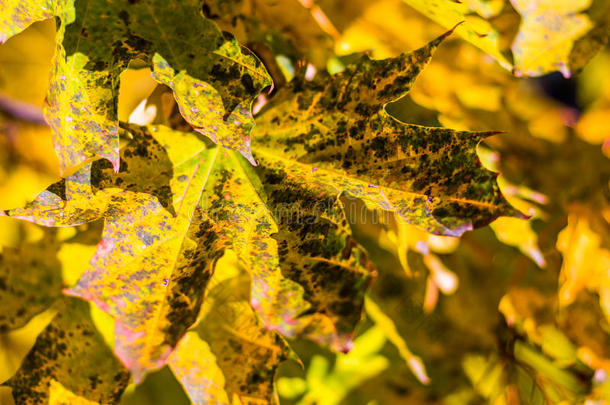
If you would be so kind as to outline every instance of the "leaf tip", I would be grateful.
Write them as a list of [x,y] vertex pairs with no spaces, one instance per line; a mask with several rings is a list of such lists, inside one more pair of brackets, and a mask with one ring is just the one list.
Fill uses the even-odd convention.
[[81,287],[77,284],[72,287],[62,289],[62,293],[63,293],[66,295],[80,297],[82,294]]
[[119,173],[120,169],[120,158],[116,157],[118,158],[110,160],[113,167],[114,173]]
[[454,32],[458,27],[466,22],[464,19],[456,24],[449,30],[443,34],[439,36],[436,40],[437,41],[440,43],[441,41],[445,39],[449,36],[454,33]]
[[259,165],[258,164],[251,152],[250,150],[245,150],[247,151],[240,151],[242,155],[243,156],[249,161],[251,165],[255,167]]
[[460,225],[454,228],[447,229],[447,230],[444,234],[444,236],[460,237],[466,232],[471,231],[474,229],[472,222],[467,222],[465,223]]
[[507,132],[508,131],[500,130],[492,130],[490,131],[486,131],[478,132],[477,134],[479,135],[480,139],[484,139],[492,136],[502,134],[506,134]]
[[513,212],[511,216],[513,216],[519,219],[528,220],[532,218],[532,216],[524,213],[515,208],[511,206]]
[[466,22],[464,19],[453,26],[446,34],[447,35],[453,33],[457,28],[458,27]]

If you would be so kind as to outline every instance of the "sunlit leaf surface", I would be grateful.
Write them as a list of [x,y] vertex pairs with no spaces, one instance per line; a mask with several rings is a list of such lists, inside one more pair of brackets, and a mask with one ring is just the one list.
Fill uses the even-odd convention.
[[581,12],[587,9],[591,3],[591,0],[561,1],[537,0],[533,1],[523,0],[511,0],[511,3],[522,16],[522,21],[519,33],[512,46],[515,59],[515,75],[537,76],[554,71],[559,71],[568,78],[571,74],[568,61],[575,40],[580,37],[592,27],[589,18]]
[[449,0],[403,0],[408,4],[447,29],[451,29],[458,24],[463,23],[456,28],[456,32],[465,39],[495,58],[502,66],[506,67],[510,66],[506,58],[500,51],[498,43],[498,32],[492,27],[486,21],[476,17],[467,17],[471,14],[470,3],[487,3],[485,2],[465,2]]
[[243,403],[274,403],[275,399],[272,381],[278,365],[286,356],[286,345],[276,333],[265,330],[248,302],[249,290],[249,275],[238,267],[235,258],[223,258],[219,264],[225,267],[226,271],[217,273],[211,282],[213,286],[208,293],[196,331],[188,332],[178,345],[169,362],[171,369],[183,385],[194,403],[199,404],[234,402],[236,397]]
[[[77,3],[74,9],[69,1],[54,5],[44,16],[56,15],[61,21],[57,34],[57,45],[48,96],[49,106],[46,110],[46,117],[54,132],[55,148],[59,156],[62,173],[94,156],[104,157],[112,163],[116,172],[119,168],[117,102],[120,74],[133,59],[143,59],[152,67],[155,54],[166,62],[161,69],[180,71],[192,81],[205,81],[220,93],[225,115],[229,115],[240,103],[247,116],[253,100],[263,88],[271,84],[270,78],[258,59],[230,37],[225,38],[213,22],[203,17],[196,1],[182,2],[151,1],[126,3],[91,0]],[[19,14],[3,16],[9,33],[24,25],[20,19],[41,20],[37,6],[31,5],[32,10],[8,7],[7,13],[14,12]],[[194,118],[189,90],[179,86],[176,96],[188,120]],[[232,146],[248,155],[247,133],[242,144],[224,142],[225,146]],[[157,77],[162,81],[172,78],[166,74]],[[112,44],[112,50],[108,53],[108,44]],[[198,127],[196,119],[192,124]]]
[[0,208],[24,207],[0,212],[0,402],[67,404],[269,404],[526,404],[605,403],[610,396],[609,231],[610,138],[605,126],[610,108],[607,50],[590,60],[607,43],[610,3],[606,0],[563,2],[492,0],[435,1],[399,0],[260,0],[10,1],[0,7],[0,160]]
[[391,59],[376,61],[364,56],[342,72],[332,76],[320,74],[311,81],[300,75],[279,93],[263,113],[253,133],[253,142],[256,158],[275,168],[281,180],[316,183],[364,200],[369,207],[396,212],[400,217],[433,233],[458,236],[466,231],[485,224],[501,215],[519,215],[506,201],[499,191],[494,174],[481,166],[475,150],[477,144],[492,133],[463,132],[405,124],[387,113],[384,106],[407,93],[418,74],[428,62],[444,35],[419,50]]

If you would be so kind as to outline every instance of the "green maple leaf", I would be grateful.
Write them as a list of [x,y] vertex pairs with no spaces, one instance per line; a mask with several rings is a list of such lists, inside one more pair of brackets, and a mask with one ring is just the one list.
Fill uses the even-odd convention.
[[[99,0],[78,1],[74,6],[70,1],[49,1],[45,3],[28,2],[3,9],[0,19],[0,26],[4,40],[24,28],[28,23],[55,15],[60,21],[57,36],[57,47],[51,76],[46,117],[53,130],[55,147],[58,154],[62,173],[90,158],[100,156],[110,160],[117,171],[119,166],[118,153],[119,146],[117,110],[119,75],[134,60],[142,60],[151,67],[157,80],[173,88],[186,120],[196,128],[201,128],[201,120],[207,111],[198,110],[198,102],[191,89],[171,84],[175,75],[202,87],[213,86],[222,96],[223,117],[228,117],[233,110],[238,109],[241,120],[251,120],[250,109],[253,100],[263,88],[271,85],[270,77],[258,59],[229,36],[225,36],[212,21],[203,17],[198,1],[172,1],[150,0],[134,2],[110,2]],[[213,140],[224,146],[238,150],[251,160],[248,138],[224,138],[220,132]]]
[[[352,237],[341,196],[360,197],[369,208],[389,210],[433,233],[459,235],[500,215],[519,215],[500,194],[494,174],[481,166],[474,147],[487,133],[458,132],[447,129],[422,127],[398,122],[384,111],[384,104],[406,93],[447,33],[415,52],[384,61],[372,61],[366,57],[336,76],[323,75],[309,82],[299,77],[277,95],[259,121],[253,139],[253,151],[260,164],[255,168],[235,152],[221,147],[209,148],[197,134],[174,131],[162,126],[148,127],[125,126],[125,135],[132,139],[121,152],[121,168],[117,174],[108,160],[96,160],[45,191],[31,205],[6,214],[48,226],[70,226],[105,218],[103,237],[85,275],[67,293],[91,300],[116,319],[115,353],[132,373],[139,382],[147,371],[166,365],[180,339],[197,318],[212,273],[227,271],[215,264],[226,250],[232,250],[251,277],[250,303],[266,328],[288,336],[304,335],[339,350],[349,350],[355,326],[360,319],[365,290],[374,272],[365,251]],[[247,122],[217,120],[218,131],[239,132]],[[211,91],[201,93],[200,105],[219,106],[220,95]],[[210,346],[223,339],[200,332]]]

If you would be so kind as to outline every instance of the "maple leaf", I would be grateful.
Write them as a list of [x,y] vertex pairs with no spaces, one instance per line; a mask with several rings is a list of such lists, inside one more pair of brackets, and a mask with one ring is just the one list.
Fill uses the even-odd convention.
[[[378,2],[241,0],[184,2],[193,12],[187,22],[179,12],[161,19],[180,32],[200,31],[201,12],[257,51],[276,78],[280,63],[288,78],[293,76],[292,63],[307,54],[309,73],[299,72],[293,82],[276,81],[277,91],[259,99],[267,104],[254,122],[248,105],[255,93],[228,107],[232,85],[247,86],[249,79],[223,86],[213,82],[224,74],[196,75],[174,62],[194,47],[172,47],[140,34],[167,26],[143,20],[140,5],[167,14],[167,9],[154,0],[114,4],[85,0],[70,12],[71,2],[18,2],[0,11],[0,32],[12,35],[36,19],[60,16],[37,26],[53,30],[56,22],[64,39],[61,45],[80,76],[66,75],[64,83],[98,97],[78,105],[90,125],[99,125],[116,102],[114,87],[123,68],[149,67],[159,84],[148,102],[159,110],[153,127],[110,122],[122,138],[118,161],[110,162],[91,154],[26,207],[5,214],[55,228],[83,224],[76,229],[43,230],[11,219],[0,218],[7,227],[0,240],[21,246],[3,249],[0,259],[0,321],[2,382],[12,375],[42,329],[59,312],[10,384],[19,403],[117,403],[131,371],[136,381],[165,365],[169,367],[137,388],[137,396],[173,373],[194,403],[275,403],[274,374],[279,374],[278,393],[291,401],[324,403],[523,402],[541,403],[603,401],[607,396],[608,346],[608,217],[606,163],[597,146],[604,138],[602,113],[573,127],[581,140],[564,124],[566,111],[524,82],[489,65],[489,58],[456,41],[427,72],[413,99],[404,96],[442,38],[411,54],[381,61],[355,55],[333,57],[316,12],[324,9],[346,36],[337,51],[374,48],[379,57],[422,41],[438,29],[404,4],[419,4],[419,10],[445,25],[468,19],[459,29],[499,54],[495,28],[510,39],[516,34],[518,16],[505,0],[461,2],[396,0]],[[40,138],[23,132],[24,126],[6,117],[0,127],[6,147],[0,158],[8,167],[4,205],[14,205],[40,187],[22,173],[23,161],[39,170]],[[35,52],[39,41],[23,41],[35,28],[4,46],[11,67],[0,86],[8,96],[40,105],[36,91],[19,92],[24,83],[43,83],[33,68],[16,81],[10,75],[31,60],[12,56]],[[565,14],[590,17],[594,29],[575,41],[566,65],[570,73],[581,67],[607,37],[607,0],[599,0],[585,11]],[[508,128],[511,135],[488,140],[503,156],[497,162],[508,177],[496,180],[496,167],[479,163],[478,141],[495,132],[473,132],[417,126],[408,121],[478,129]],[[277,367],[291,352],[282,337],[305,337],[348,354],[333,353],[317,345],[290,339],[306,367],[303,380],[293,366]],[[603,111],[603,65],[596,59],[595,74],[577,85]],[[145,95],[125,85],[121,118]],[[101,56],[88,51],[89,41],[119,32]],[[90,300],[113,317],[100,324],[101,312],[78,301],[59,298],[63,292]],[[227,34],[220,34],[232,58],[249,58]],[[540,15],[539,28],[565,9],[560,1],[550,14]],[[384,230],[386,215],[379,210],[390,211],[400,226]],[[366,290],[368,321],[354,331],[360,320]],[[214,51],[196,54],[200,66],[215,56]],[[312,73],[311,64],[322,71],[330,55],[328,69],[342,74]],[[103,23],[83,18],[86,4]],[[543,265],[543,251],[549,271],[540,271],[523,254]],[[506,214],[490,228],[464,233]],[[350,216],[356,209],[367,215],[365,224]],[[535,216],[535,222],[521,221],[518,210]],[[544,194],[507,181],[517,178]],[[82,50],[70,56],[73,35]],[[102,361],[99,373],[83,359]],[[113,340],[117,362],[104,346]],[[72,17],[93,30],[82,32]],[[92,66],[97,59],[110,61],[108,66]],[[73,373],[76,358],[85,372]],[[11,388],[1,387],[0,403]],[[417,102],[439,111],[424,111]],[[38,141],[23,143],[24,134]],[[382,216],[382,224],[367,223]],[[531,13],[521,21],[532,23]]]
[[[278,319],[279,327],[285,324],[287,335],[302,332],[341,348],[348,344],[349,336],[358,320],[370,265],[358,244],[349,236],[347,221],[336,203],[331,203],[321,219],[314,216],[311,195],[300,206],[298,198],[278,202],[295,204],[310,219],[304,226],[290,224],[290,216],[278,224],[260,198],[258,189],[244,172],[250,168],[228,150],[207,148],[194,134],[181,133],[161,127],[148,129],[131,127],[135,139],[122,152],[122,170],[117,174],[103,161],[96,161],[42,193],[29,207],[8,212],[10,216],[25,219],[47,226],[66,226],[106,218],[102,239],[91,262],[91,268],[68,293],[91,300],[117,319],[115,351],[139,382],[146,371],[163,365],[179,338],[195,320],[214,261],[227,248],[234,250],[253,275],[253,305],[264,312],[267,307]],[[307,249],[312,264],[299,264],[290,249],[278,252],[277,243],[270,235],[279,229],[283,229],[279,243]],[[282,276],[279,263],[285,256],[289,275],[310,286],[306,291],[296,282]],[[301,270],[311,266],[314,271],[310,274]],[[310,294],[309,303],[302,296]],[[297,316],[301,326],[296,328]]]
[[0,255],[0,306],[4,309],[0,317],[0,334],[23,326],[34,316],[44,311],[57,299],[61,297],[61,286],[62,282],[60,270],[61,266],[56,256],[59,248],[59,243],[54,236],[51,229],[44,234],[42,239],[35,243],[28,243],[16,248],[5,248]]
[[250,275],[236,263],[236,257],[224,256],[222,264],[224,271],[215,273],[203,306],[198,326],[179,342],[168,363],[170,368],[183,385],[193,403],[199,404],[218,403],[230,403],[229,398],[237,397],[244,403],[277,403],[273,388],[273,377],[280,362],[285,359],[288,347],[276,333],[265,330],[249,303],[249,292]]
[[449,0],[438,0],[434,1],[418,0],[402,0],[407,4],[447,29],[450,29],[460,23],[466,22],[455,28],[456,33],[466,40],[493,57],[499,64],[505,68],[510,68],[510,63],[502,53],[498,46],[499,36],[498,32],[485,21],[471,16],[470,2],[465,2]]
[[[46,110],[46,117],[54,132],[54,144],[59,157],[61,171],[64,175],[71,168],[94,156],[101,156],[111,161],[116,171],[119,167],[117,103],[119,76],[132,60],[143,60],[155,70],[163,70],[154,77],[163,83],[173,77],[167,70],[175,70],[175,74],[181,74],[198,83],[204,81],[213,86],[221,95],[226,117],[239,105],[246,119],[252,119],[248,115],[253,100],[263,88],[271,84],[270,78],[259,60],[231,37],[225,37],[213,22],[202,17],[198,1],[170,1],[151,0],[136,2],[108,2],[100,0],[76,2],[75,8],[69,0],[52,6],[49,10],[61,20],[57,35],[57,46],[48,96],[49,106]],[[0,21],[7,26],[7,37],[25,24],[19,21],[41,19],[39,8],[28,3],[27,7],[9,8]],[[175,89],[178,102],[184,104],[182,110],[190,112],[184,116],[188,121],[193,119],[193,106],[196,102],[183,93],[184,86]],[[225,141],[218,134],[215,140],[228,147],[234,147],[250,158],[247,139],[242,146],[233,139]],[[196,127],[200,127],[200,121],[189,121]],[[49,17],[49,11],[44,11],[44,16]]]
[[[196,319],[205,285],[210,271],[203,255],[189,258],[185,250],[190,251],[196,246],[187,231],[200,225],[193,217],[207,173],[204,159],[191,158],[194,151],[205,149],[205,144],[196,138],[164,129],[157,131],[157,138],[163,142],[168,142],[168,138],[180,143],[184,149],[163,148],[147,130],[134,130],[138,136],[122,152],[122,171],[116,174],[106,161],[95,161],[44,192],[32,206],[13,215],[26,215],[32,221],[48,226],[76,225],[102,218],[106,219],[103,235],[91,263],[91,268],[69,292],[89,299],[116,318],[116,353],[139,381],[147,369],[162,366],[180,336]],[[172,168],[170,156],[177,164]]]
[[[296,134],[287,130],[276,114],[263,113],[255,151],[262,163],[255,168],[244,162],[234,152],[218,147],[210,150],[194,133],[182,133],[162,127],[124,127],[133,139],[121,152],[121,170],[116,174],[106,160],[95,161],[44,192],[27,208],[9,211],[8,215],[48,226],[76,225],[102,218],[106,220],[103,235],[88,271],[68,293],[89,299],[115,318],[115,352],[139,382],[146,371],[163,366],[182,335],[195,320],[216,260],[227,249],[233,250],[252,277],[251,305],[257,310],[266,327],[290,336],[305,335],[340,350],[348,350],[363,304],[364,290],[370,281],[372,266],[362,248],[352,237],[340,198],[344,193],[364,199],[374,208],[394,209],[406,218],[437,233],[458,234],[491,220],[496,216],[517,214],[499,194],[493,173],[481,168],[474,147],[483,134],[409,126],[395,121],[382,110],[383,103],[405,92],[445,35],[417,51],[391,60],[375,62],[367,58],[328,81],[326,87],[296,79],[289,88],[294,103],[308,106],[306,97],[318,99],[308,111],[297,110],[286,118],[293,122],[319,115],[323,107],[331,110],[324,124],[336,129],[338,144],[349,132],[359,147],[342,155],[331,142]],[[293,155],[311,149],[311,141],[327,147],[313,149],[322,159]],[[218,105],[218,93],[201,92],[211,106]],[[410,173],[417,178],[405,184],[388,180]],[[368,148],[374,130],[385,148]],[[439,183],[422,185],[414,192],[406,191],[425,178]],[[390,159],[390,170],[383,170],[377,155]],[[337,157],[343,168],[334,167],[324,153]],[[372,91],[362,83],[373,80],[382,90]],[[399,155],[413,148],[421,149],[415,155]],[[357,169],[371,152],[370,165]],[[374,178],[381,179],[377,188],[367,185]],[[232,121],[218,121],[228,132]],[[271,136],[270,126],[283,136]],[[333,107],[333,98],[346,112]],[[454,168],[446,153],[454,154]],[[447,193],[457,193],[458,198],[447,197]],[[282,147],[273,149],[272,140]],[[392,164],[392,160],[408,164]]]
[[[466,231],[486,224],[500,215],[513,216],[521,215],[503,198],[495,180],[497,175],[481,167],[475,148],[479,141],[496,132],[470,132],[405,124],[390,116],[385,109],[386,104],[405,95],[421,70],[429,61],[434,50],[450,31],[416,51],[381,61],[370,60],[366,55],[340,73],[332,76],[322,73],[309,82],[301,75],[280,91],[261,114],[252,133],[254,154],[264,167],[274,167],[285,181],[314,184],[323,189],[331,187],[363,200],[371,208],[392,211],[408,222],[419,226],[432,233],[459,236]],[[272,178],[263,183],[274,183]]]
[[12,388],[15,402],[21,404],[62,403],[86,403],[85,398],[96,403],[117,403],[129,380],[129,373],[112,355],[90,317],[88,304],[76,299],[67,298],[59,306],[60,311],[52,321],[38,337],[34,346],[25,359],[19,371],[5,383]]
[[514,71],[515,75],[539,76],[554,71],[559,71],[566,77],[570,77],[569,58],[575,40],[587,32],[592,26],[588,17],[580,12],[588,8],[592,0],[563,1],[535,0],[537,1],[511,0],[511,3],[523,18],[519,32],[511,48],[515,58],[515,64]]

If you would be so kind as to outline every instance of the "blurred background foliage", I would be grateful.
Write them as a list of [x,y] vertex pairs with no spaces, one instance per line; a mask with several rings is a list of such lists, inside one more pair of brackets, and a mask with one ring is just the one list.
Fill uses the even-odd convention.
[[[393,218],[366,211],[354,200],[349,205],[355,234],[377,264],[378,276],[370,291],[353,350],[339,355],[304,339],[289,342],[296,355],[282,365],[275,384],[282,404],[515,404],[574,403],[585,400],[590,404],[610,403],[610,89],[610,51],[605,47],[576,75],[584,64],[577,51],[592,53],[602,47],[609,6],[604,2],[562,2],[534,1],[567,24],[577,15],[584,17],[590,41],[571,39],[563,66],[541,63],[533,67],[524,43],[534,35],[542,42],[554,34],[543,26],[531,26],[537,17],[523,13],[520,0],[463,0],[454,15],[433,23],[414,0],[301,1],[290,19],[282,18],[283,6],[252,7],[253,1],[203,2],[206,14],[249,46],[264,60],[279,88],[308,60],[310,70],[339,71],[356,53],[367,52],[374,58],[386,58],[421,46],[465,17],[469,24],[443,44],[408,96],[387,106],[389,112],[404,122],[469,130],[504,130],[479,146],[479,156],[488,168],[500,172],[499,183],[509,201],[532,219],[501,218],[489,226],[455,238],[433,236]],[[21,206],[58,177],[58,164],[42,111],[53,49],[54,21],[38,22],[0,47],[0,200],[3,208]],[[73,285],[87,265],[101,232],[101,223],[52,231],[0,216],[1,273],[12,274],[44,262],[49,275],[57,276],[63,286]],[[119,119],[148,122],[165,113],[143,105],[156,86],[148,70],[134,67],[121,76]],[[9,379],[54,313],[49,309],[11,333],[0,330],[0,382]],[[122,404],[177,404],[189,402],[182,388],[167,368],[152,374],[139,386],[128,387]],[[92,316],[108,343],[112,341],[112,321],[92,306]],[[10,403],[10,393],[1,389],[0,403]],[[235,261],[225,257],[225,266],[238,266]],[[479,30],[487,34],[472,37]]]

